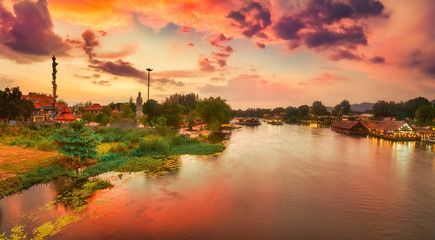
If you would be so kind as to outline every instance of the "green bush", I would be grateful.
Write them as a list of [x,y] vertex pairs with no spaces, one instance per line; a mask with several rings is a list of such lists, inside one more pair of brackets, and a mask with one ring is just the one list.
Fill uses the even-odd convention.
[[178,146],[182,144],[183,144],[184,137],[178,134],[174,135],[169,136],[170,141],[172,146]]
[[166,139],[162,137],[161,137],[157,139],[154,146],[154,150],[159,153],[165,155],[169,154],[171,147],[170,140]]
[[119,157],[120,159],[120,155],[115,153],[109,153],[105,155],[104,155],[99,158],[99,162],[105,162],[117,160]]
[[125,153],[129,151],[129,148],[127,144],[123,142],[122,142],[110,148],[112,149],[108,150],[113,153],[119,153],[117,154],[124,153]]
[[8,123],[0,123],[0,136],[10,136],[14,134],[14,131],[13,130]]
[[54,141],[51,141],[47,139],[41,139],[41,140],[37,142],[37,148],[44,151],[51,151],[56,149],[56,147],[53,142]]
[[86,158],[96,158],[98,154],[97,149],[97,145],[101,142],[100,136],[96,134],[92,131],[84,127],[85,122],[81,121],[73,121],[75,122],[69,123],[70,129],[64,128],[58,129],[56,132],[50,139],[54,141],[58,147],[58,152],[64,154],[73,158],[80,163],[83,163]]

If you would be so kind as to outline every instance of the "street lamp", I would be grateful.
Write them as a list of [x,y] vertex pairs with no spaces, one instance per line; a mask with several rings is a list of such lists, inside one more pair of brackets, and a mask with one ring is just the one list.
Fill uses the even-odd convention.
[[148,91],[147,102],[149,99],[149,91],[150,77],[150,72],[154,70],[150,68],[145,69],[148,71]]

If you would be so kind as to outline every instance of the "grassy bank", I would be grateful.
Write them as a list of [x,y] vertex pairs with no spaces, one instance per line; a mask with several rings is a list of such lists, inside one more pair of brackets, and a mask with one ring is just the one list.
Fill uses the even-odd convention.
[[[89,159],[78,165],[72,158],[60,155],[54,151],[55,145],[51,142],[50,137],[56,130],[46,128],[38,131],[25,128],[19,129],[12,130],[0,129],[3,136],[0,145],[0,172],[2,177],[0,181],[0,198],[15,193],[39,183],[47,183],[60,176],[66,176],[74,178],[85,179],[110,171],[121,172],[131,172],[144,171],[148,176],[160,175],[178,168],[180,164],[178,159],[179,155],[187,154],[194,155],[209,155],[221,152],[226,148],[222,145],[206,143],[176,135],[163,136],[155,135],[148,131],[140,130],[106,129],[97,129],[96,131],[103,140],[98,148],[99,156],[93,160]],[[41,151],[39,146],[49,145],[49,147],[43,147],[45,151]],[[7,151],[17,153],[14,155],[8,155]]]

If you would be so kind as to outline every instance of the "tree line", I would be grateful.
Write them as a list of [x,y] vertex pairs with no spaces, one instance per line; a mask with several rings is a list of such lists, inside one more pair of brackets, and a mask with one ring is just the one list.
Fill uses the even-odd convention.
[[[243,111],[241,109],[233,111],[233,116],[238,117],[255,117],[260,118],[266,116],[281,116],[286,121],[290,123],[299,123],[304,120],[317,119],[320,117],[329,116],[341,117],[344,115],[353,115],[356,113],[351,109],[351,105],[348,100],[344,100],[329,111],[325,105],[320,101],[314,101],[311,106],[306,105],[302,105],[298,107],[294,107],[290,106],[286,108],[278,107],[273,109],[257,108],[249,108]],[[407,120],[418,126],[435,126],[435,105],[431,103],[425,97],[418,97],[404,102],[397,103],[393,101],[388,102],[381,100],[377,101],[370,112],[373,112],[373,120],[381,120],[385,117],[394,117],[398,120]]]
[[[105,126],[107,123],[121,120],[134,122],[137,121],[141,124],[158,128],[163,132],[173,132],[180,128],[184,120],[190,128],[194,126],[196,118],[201,118],[204,123],[207,124],[210,129],[219,130],[221,124],[228,123],[231,119],[231,108],[224,100],[219,97],[215,98],[212,97],[200,100],[197,94],[192,93],[186,94],[175,93],[167,97],[163,103],[159,103],[157,100],[151,99],[145,102],[142,107],[143,116],[139,119],[136,119],[136,105],[131,97],[129,102],[119,103],[111,103],[103,107],[100,113],[96,115],[85,111],[85,108],[91,106],[93,102],[89,101],[82,103],[76,104],[77,114],[82,114],[82,119],[89,122],[97,122]],[[111,113],[115,109],[119,110],[122,113]]]

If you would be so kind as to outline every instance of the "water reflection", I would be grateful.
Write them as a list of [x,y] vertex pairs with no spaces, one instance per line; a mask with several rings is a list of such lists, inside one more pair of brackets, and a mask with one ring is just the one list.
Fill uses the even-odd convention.
[[[141,173],[126,174],[120,179],[116,173],[108,173],[102,176],[111,180],[115,185],[114,189],[94,195],[84,220],[70,225],[55,237],[62,239],[96,239],[147,238],[170,239],[177,238],[196,239],[201,238],[214,239],[432,239],[435,235],[435,180],[434,155],[431,145],[414,142],[396,142],[368,137],[353,137],[333,132],[328,129],[301,127],[290,125],[278,126],[263,125],[256,127],[243,127],[234,133],[224,153],[211,157],[182,156],[182,167],[176,172],[163,177],[147,178]],[[1,209],[7,218],[30,211],[32,204],[25,194],[15,201],[24,203],[19,210],[9,210],[12,198],[0,200]],[[62,191],[63,187],[51,185],[39,190],[44,196],[35,197],[40,204],[52,198],[53,192]],[[59,215],[62,210],[54,210]],[[2,229],[7,228],[2,221]]]

